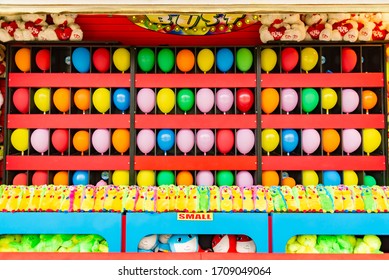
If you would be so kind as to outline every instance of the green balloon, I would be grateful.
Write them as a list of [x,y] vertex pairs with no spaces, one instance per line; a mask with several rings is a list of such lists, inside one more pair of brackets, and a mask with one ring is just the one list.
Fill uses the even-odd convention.
[[234,183],[234,176],[232,172],[230,171],[218,171],[216,175],[216,182],[217,186],[232,186]]
[[252,66],[253,62],[253,55],[251,51],[249,49],[245,48],[241,48],[237,51],[236,58],[236,64],[238,69],[243,72],[247,72]]
[[302,91],[302,95],[301,99],[302,105],[302,110],[307,113],[308,113],[314,110],[317,106],[319,102],[319,95],[317,91],[315,89],[311,88],[304,88]]
[[165,185],[170,185],[175,183],[175,176],[173,172],[171,171],[163,170],[165,171],[160,171],[157,175],[157,184],[158,186]]
[[363,179],[364,185],[365,185],[370,187],[375,185],[377,184],[375,178],[373,176],[367,175],[365,176],[364,177],[364,181]]
[[155,56],[153,50],[152,50],[149,48],[144,48],[140,50],[137,57],[138,64],[141,70],[145,72],[148,72],[153,69],[155,62]]
[[194,99],[195,99],[193,91],[189,89],[182,89],[178,92],[177,97],[177,102],[180,109],[185,112],[189,111],[193,106],[194,104]]
[[158,65],[161,71],[165,73],[166,73],[170,72],[173,68],[175,64],[175,56],[172,50],[167,48],[164,48],[158,53],[157,58]]

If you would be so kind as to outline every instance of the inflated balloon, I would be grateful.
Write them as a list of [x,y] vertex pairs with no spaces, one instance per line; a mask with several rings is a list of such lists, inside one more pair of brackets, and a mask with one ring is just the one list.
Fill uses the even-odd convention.
[[69,181],[68,172],[66,171],[60,171],[56,173],[53,178],[53,184],[57,186],[67,186],[69,185]]
[[246,88],[241,88],[236,91],[236,108],[244,114],[249,111],[252,107],[254,103],[254,95],[252,91],[250,89]]
[[175,135],[173,131],[174,130],[167,129],[163,129],[159,131],[157,135],[157,144],[160,149],[165,152],[165,156],[167,152],[168,151],[174,146],[175,140]]
[[302,102],[302,110],[307,113],[309,113],[313,111],[317,106],[319,102],[319,95],[317,91],[315,89],[311,88],[306,88],[302,89],[301,104]]
[[37,108],[44,113],[45,113],[50,110],[50,89],[48,88],[41,88],[37,90],[34,95],[34,102]]
[[358,94],[355,90],[351,89],[342,89],[342,112],[345,113],[350,113],[354,111],[358,107],[359,103],[359,98]]
[[303,151],[309,155],[313,153],[319,148],[320,144],[320,135],[317,130],[313,129],[304,129],[302,132],[302,137],[301,135],[302,141],[302,147]]
[[115,90],[113,96],[113,102],[116,108],[120,110],[124,113],[124,111],[128,109],[130,106],[130,93],[127,89],[123,88],[119,88]]
[[234,102],[234,96],[231,90],[227,88],[220,88],[216,93],[216,105],[219,110],[224,113],[228,112],[231,109]]
[[75,171],[72,177],[72,184],[75,185],[82,185],[84,186],[89,184],[89,176],[88,171]]
[[88,89],[80,89],[76,91],[74,97],[74,102],[76,106],[78,109],[83,111],[84,112],[89,109],[90,105],[90,90]]
[[327,170],[325,171],[323,171],[323,182],[324,186],[339,186],[341,183],[341,178],[338,172],[337,171]]
[[114,52],[113,57],[113,62],[115,66],[119,71],[124,72],[128,70],[130,66],[130,52],[125,48],[119,48]]
[[145,154],[145,155],[149,153],[154,149],[155,145],[155,134],[153,130],[149,129],[143,129],[139,131],[137,135],[136,142],[137,146],[141,152]]
[[165,170],[161,170],[163,171],[159,171],[157,175],[157,186],[166,185],[171,185],[175,184],[175,176],[173,172],[171,171]]
[[18,88],[13,94],[12,99],[13,103],[16,108],[20,113],[24,114],[28,113],[29,109],[29,89],[25,88]]
[[377,185],[376,180],[373,176],[369,175],[365,175],[363,179],[363,185],[370,187],[376,185]]
[[178,149],[186,155],[186,153],[190,152],[193,148],[194,147],[195,137],[193,131],[189,129],[182,129],[178,131],[177,136],[177,141],[176,139]]
[[322,146],[324,151],[328,153],[326,154],[329,155],[329,154],[337,149],[340,143],[340,136],[338,132],[334,129],[324,129],[322,132]]
[[152,89],[148,88],[143,88],[138,92],[137,97],[137,104],[139,108],[142,112],[146,114],[150,112],[154,109],[156,100],[156,96],[154,91]]
[[32,185],[39,186],[47,185],[48,183],[48,172],[46,171],[35,171],[33,175],[32,176]]
[[275,51],[273,49],[269,48],[266,48],[261,51],[261,66],[262,70],[268,73],[273,70],[277,63],[277,55]]
[[19,186],[26,186],[27,184],[28,178],[26,173],[19,173],[13,178],[12,185]]
[[355,67],[357,63],[357,55],[356,53],[353,49],[346,47],[344,48],[342,48],[341,56],[341,60],[342,72],[347,73],[352,71]]
[[193,68],[195,64],[195,57],[193,53],[193,52],[188,49],[183,49],[179,51],[176,58],[176,63],[179,70],[185,73],[188,72],[190,72]]
[[282,186],[287,186],[291,187],[291,188],[296,186],[296,182],[294,178],[290,177],[286,177],[284,178],[283,178],[281,182]]
[[343,184],[347,186],[354,186],[358,185],[358,176],[355,171],[351,170],[344,170],[343,173]]
[[89,132],[85,130],[79,130],[81,131],[77,131],[73,137],[73,145],[76,150],[82,153],[80,154],[83,155],[85,151],[87,151],[89,148]]
[[368,110],[374,108],[377,103],[377,97],[376,93],[370,90],[363,90],[362,93],[362,105],[363,109],[367,110],[367,112],[368,114]]
[[107,112],[110,108],[111,104],[111,98],[110,91],[106,88],[98,88],[93,92],[92,99],[93,106],[95,107],[97,111],[103,114]]
[[278,106],[280,98],[277,90],[273,88],[266,88],[262,90],[261,95],[261,107],[264,113],[265,112],[267,114],[271,114]]
[[198,171],[196,177],[196,185],[201,186],[212,186],[214,183],[214,177],[211,171]]
[[92,137],[92,145],[96,151],[103,155],[109,149],[110,145],[110,141],[111,137],[110,133],[108,129],[97,129],[93,132]]
[[68,149],[69,143],[69,131],[65,129],[56,129],[53,133],[51,137],[51,141],[55,149],[62,154]]
[[150,170],[142,170],[138,172],[137,177],[137,185],[141,187],[154,186],[155,186],[155,175],[154,171]]
[[142,48],[139,52],[137,57],[137,61],[139,66],[142,71],[147,73],[153,69],[155,64],[155,55],[153,50],[149,48]]
[[213,53],[210,49],[202,49],[197,55],[197,64],[202,72],[206,73],[207,72],[212,69],[213,66],[215,61],[215,57]]
[[110,59],[110,53],[108,49],[104,48],[99,48],[95,50],[93,54],[92,59],[93,64],[97,71],[101,73],[105,73],[109,71],[111,62]]
[[254,185],[254,181],[253,176],[249,173],[251,172],[245,171],[239,171],[236,175],[236,185],[240,187],[251,186],[253,186]]
[[35,60],[37,67],[42,71],[48,71],[50,68],[51,62],[50,51],[47,49],[41,49],[36,53]]
[[162,48],[164,49],[160,50],[157,56],[157,62],[159,67],[162,72],[166,73],[170,72],[173,68],[175,64],[175,57],[174,52],[170,49],[166,48]]
[[273,151],[278,147],[280,139],[277,131],[273,129],[264,129],[261,134],[262,140],[262,147],[268,154]]
[[23,155],[26,150],[28,149],[29,143],[29,133],[28,129],[22,128],[18,128],[13,131],[11,135],[11,143],[14,148],[19,151]]
[[83,47],[78,47],[73,51],[71,60],[73,65],[78,72],[82,73],[86,73],[90,71],[90,67],[91,57],[90,52],[87,48]]
[[342,130],[342,147],[343,151],[347,153],[347,155],[354,152],[355,151],[360,147],[362,139],[361,134],[355,129],[346,129]]
[[112,137],[112,142],[114,149],[123,155],[129,148],[130,146],[130,133],[128,129],[117,129],[113,132]]
[[30,140],[31,144],[31,145],[35,151],[36,151],[42,154],[43,155],[47,150],[48,152],[50,141],[50,134],[48,129],[36,129],[32,132]]
[[291,47],[287,47],[281,51],[281,67],[284,72],[290,72],[297,66],[299,58],[299,55],[296,49]]
[[245,155],[249,153],[253,148],[255,143],[255,136],[253,131],[249,129],[239,129],[236,133],[236,145],[237,149],[241,154]]
[[23,72],[29,72],[31,68],[31,50],[28,48],[22,48],[18,50],[15,55],[15,63],[18,69]]
[[214,133],[212,130],[208,129],[201,129],[197,131],[196,136],[196,144],[198,149],[204,153],[204,155],[211,150],[214,145],[215,141],[215,138]]
[[265,186],[279,186],[279,180],[280,180],[279,176],[277,172],[272,170],[267,170],[262,172],[262,185]]
[[201,112],[205,114],[209,112],[214,106],[215,100],[214,94],[212,90],[208,88],[203,88],[199,90],[198,90],[196,94],[196,103],[197,107]]
[[112,175],[112,181],[115,186],[128,186],[129,184],[129,171],[127,170],[115,170]]
[[311,70],[317,65],[318,59],[318,55],[317,51],[313,48],[309,47],[305,47],[301,52],[301,68],[305,71],[307,72]]
[[318,185],[319,181],[319,178],[316,172],[312,170],[303,170],[302,173],[302,183],[304,186],[308,186],[312,185],[314,186]]
[[60,112],[65,113],[69,111],[70,105],[70,101],[71,97],[70,90],[67,88],[59,88],[54,92],[53,97],[53,102],[55,106]]
[[216,65],[219,71],[223,72],[224,73],[228,72],[231,68],[233,66],[234,58],[233,52],[230,49],[226,48],[222,48],[218,50],[216,54]]
[[297,91],[291,88],[285,88],[281,90],[281,109],[287,112],[287,114],[295,109],[298,103],[298,96]]
[[177,103],[179,108],[186,113],[188,111],[193,107],[194,103],[194,99],[195,99],[193,91],[191,89],[183,88],[185,89],[180,89],[177,95]]
[[292,129],[286,129],[282,130],[281,136],[282,142],[281,140],[282,146],[282,150],[288,154],[289,156],[289,153],[294,151],[298,145],[299,141],[299,137],[296,131]]
[[237,51],[236,56],[236,65],[238,69],[242,72],[247,72],[252,67],[253,61],[253,55],[251,51],[247,48],[241,48]]
[[230,152],[234,146],[234,132],[233,134],[232,130],[226,129],[221,129],[216,132],[216,146],[219,152],[225,155],[226,154]]
[[322,108],[326,110],[326,111],[328,115],[328,110],[332,109],[336,104],[338,99],[337,94],[335,90],[331,88],[323,88],[321,91],[321,104]]
[[219,186],[233,186],[234,184],[234,176],[232,172],[226,170],[216,171],[216,185]]
[[381,134],[377,129],[371,128],[367,128],[362,130],[362,136],[363,148],[364,152],[368,155],[376,150],[381,144]]
[[160,111],[166,114],[170,112],[171,112],[175,105],[175,94],[173,90],[169,88],[163,88],[158,91],[156,100],[157,104],[158,107]]
[[177,175],[176,180],[176,184],[179,186],[183,185],[184,186],[188,186],[193,185],[194,181],[193,174],[188,171],[180,171]]

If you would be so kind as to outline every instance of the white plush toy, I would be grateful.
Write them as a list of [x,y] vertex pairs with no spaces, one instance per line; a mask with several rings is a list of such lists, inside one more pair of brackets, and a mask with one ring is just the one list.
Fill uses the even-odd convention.
[[345,13],[329,13],[328,16],[328,24],[332,25],[331,41],[344,41],[353,42],[357,41],[359,32],[358,31],[358,23],[356,20],[352,19],[351,14]]
[[66,40],[77,41],[81,41],[83,38],[83,33],[79,25],[75,23],[75,20],[77,16],[77,14],[51,14],[54,24],[58,27],[56,27],[55,31],[57,35],[58,39],[63,41]]
[[42,30],[38,35],[38,40],[43,41],[57,41],[59,40],[55,31],[55,29],[58,27],[55,25],[49,25],[46,29]]
[[286,28],[284,27],[283,22],[283,16],[280,14],[264,14],[266,15],[261,15],[260,21],[262,25],[261,26],[259,30],[260,35],[260,39],[263,43],[267,43],[269,41],[280,40],[281,38],[285,33]]
[[300,14],[285,14],[287,15],[283,15],[283,22],[284,26],[286,29],[284,34],[281,38],[282,41],[295,41],[299,42],[305,39],[306,35],[306,31],[304,22],[300,20]]
[[[35,40],[35,38],[31,30],[26,24],[25,22],[21,22],[18,24],[18,28],[15,30],[14,35],[14,39],[17,41],[31,41]],[[37,34],[36,35],[37,37]]]
[[303,21],[305,22],[306,26],[306,35],[305,40],[311,41],[310,40],[330,41],[331,39],[332,27],[328,24],[326,29],[327,18],[328,20],[327,14],[323,13],[324,14],[314,14],[310,13],[312,14],[305,14],[303,17]]

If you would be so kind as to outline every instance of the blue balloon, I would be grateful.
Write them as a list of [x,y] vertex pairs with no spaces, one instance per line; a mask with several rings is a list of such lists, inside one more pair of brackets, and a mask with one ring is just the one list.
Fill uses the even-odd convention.
[[234,61],[234,57],[232,52],[230,49],[226,48],[222,48],[218,50],[216,56],[216,65],[219,71],[224,72],[224,73],[229,71],[230,70],[232,66]]
[[284,152],[289,153],[296,149],[297,146],[299,142],[299,137],[296,131],[292,129],[284,129],[286,130],[282,130],[282,137],[281,135],[282,141],[282,148]]
[[164,151],[165,153],[173,147],[175,142],[175,135],[173,131],[174,130],[167,129],[163,129],[159,131],[157,137],[157,143],[160,149]]
[[87,171],[75,171],[72,178],[73,185],[88,185],[89,183],[89,176]]
[[130,105],[130,93],[127,89],[123,88],[119,88],[117,89],[116,89],[113,95],[113,102],[117,109],[124,111],[128,109]]
[[71,60],[74,66],[78,72],[83,73],[89,72],[90,68],[91,58],[90,52],[87,48],[83,47],[78,47],[73,51]]
[[341,184],[341,178],[338,172],[336,171],[323,171],[323,182],[324,186],[337,186]]

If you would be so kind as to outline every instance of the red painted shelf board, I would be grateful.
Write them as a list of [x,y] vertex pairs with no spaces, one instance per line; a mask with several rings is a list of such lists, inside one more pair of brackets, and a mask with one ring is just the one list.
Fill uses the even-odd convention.
[[267,115],[263,114],[261,117],[261,128],[268,128],[282,129],[291,128],[331,128],[335,129],[340,128],[353,128],[357,129],[362,128],[370,128],[385,129],[385,115],[381,114],[322,114],[324,115],[316,114],[303,114],[299,115],[291,114],[287,115],[285,114],[279,115],[275,114]]
[[7,126],[9,129],[18,128],[80,128],[84,129],[91,128],[130,128],[130,114],[32,114],[28,115],[22,114],[8,114]]
[[62,87],[85,88],[95,88],[102,87],[109,88],[130,87],[130,73],[9,73],[9,77],[8,81],[9,87],[16,87],[39,88],[43,87],[56,88]]
[[135,156],[135,170],[257,170],[257,156]]
[[153,128],[157,129],[162,128],[169,128],[173,129],[178,128],[186,128],[190,129],[203,128],[220,128],[218,129],[248,128],[255,129],[257,126],[257,116],[253,114],[242,115],[244,114],[236,115],[227,114],[225,115],[205,114],[199,115],[161,115],[163,114],[155,115],[136,114],[135,117],[135,128],[139,129],[148,128]]
[[264,155],[262,158],[262,170],[338,170],[385,170],[386,166],[385,160],[385,156],[320,156],[268,156]]
[[118,155],[112,156],[80,156],[41,156],[37,155],[31,156],[16,156],[10,155],[6,157],[6,169],[9,170],[129,170],[130,162],[130,157]]

